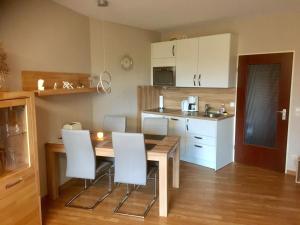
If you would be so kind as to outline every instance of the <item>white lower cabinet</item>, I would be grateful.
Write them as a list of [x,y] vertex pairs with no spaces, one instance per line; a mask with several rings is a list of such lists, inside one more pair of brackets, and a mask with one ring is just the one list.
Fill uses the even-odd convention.
[[180,148],[180,159],[187,162],[211,168],[217,170],[232,162],[233,162],[233,135],[234,117],[227,118],[222,120],[215,120],[199,119],[169,116],[147,113],[142,113],[142,124],[145,117],[153,117],[168,118],[169,120],[168,135],[176,135],[181,137]]
[[174,135],[179,136],[181,137],[180,144],[180,157],[183,161],[185,155],[186,149],[186,119],[182,117],[178,117],[168,116],[169,122],[168,131],[168,135]]
[[217,170],[232,162],[233,162],[233,117],[217,121],[208,120],[194,119],[186,118],[186,130],[187,128],[186,137],[186,157],[184,157],[185,161],[204,166]]

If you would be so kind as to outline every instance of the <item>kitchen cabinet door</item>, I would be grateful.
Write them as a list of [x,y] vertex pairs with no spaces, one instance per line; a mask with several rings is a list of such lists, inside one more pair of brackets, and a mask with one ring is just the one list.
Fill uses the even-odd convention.
[[176,41],[167,41],[165,42],[160,42],[151,44],[151,58],[153,59],[170,58],[174,58],[176,53]]
[[168,130],[168,135],[174,135],[179,136],[181,137],[180,144],[180,154],[181,158],[185,156],[186,152],[185,143],[185,127],[186,125],[185,118],[177,117],[168,117],[169,121]]
[[222,34],[220,35],[216,35],[201,37],[199,38],[198,47],[198,64],[197,83],[199,87],[206,87],[227,88],[234,85],[232,79],[235,74],[230,74],[233,72],[230,66],[232,65],[231,61],[234,60],[231,56],[231,34]]
[[201,137],[201,135],[208,136],[206,137],[211,137],[215,138],[217,135],[217,121],[205,120],[197,119],[193,119],[189,118],[188,120],[187,118],[187,127],[186,125],[187,130],[187,134],[197,135]]
[[197,72],[198,58],[198,38],[191,38],[193,39],[188,39],[178,40],[177,43],[176,67],[176,86],[181,87],[196,87],[197,85],[197,80],[196,82],[198,71]]

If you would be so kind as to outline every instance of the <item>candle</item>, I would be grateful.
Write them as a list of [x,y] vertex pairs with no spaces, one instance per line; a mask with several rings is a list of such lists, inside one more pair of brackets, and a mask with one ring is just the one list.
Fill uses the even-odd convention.
[[104,135],[103,132],[97,132],[97,137],[99,140],[103,140]]

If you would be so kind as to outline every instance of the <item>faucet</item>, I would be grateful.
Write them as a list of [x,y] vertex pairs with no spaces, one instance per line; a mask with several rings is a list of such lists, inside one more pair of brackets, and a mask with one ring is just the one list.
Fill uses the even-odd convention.
[[208,116],[208,113],[211,108],[209,105],[210,104],[205,104],[205,116]]

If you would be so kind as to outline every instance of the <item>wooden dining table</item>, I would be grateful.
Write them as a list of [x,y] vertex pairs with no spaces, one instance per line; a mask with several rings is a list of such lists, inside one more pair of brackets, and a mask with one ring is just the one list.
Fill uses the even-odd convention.
[[[149,144],[154,146],[151,150],[147,150],[147,161],[157,161],[159,165],[159,216],[163,217],[167,217],[168,213],[169,200],[168,195],[168,163],[170,158],[172,158],[172,184],[173,188],[179,188],[180,157],[180,137],[176,136],[165,136],[159,139],[154,137],[156,135],[149,135],[153,137],[147,137],[145,134],[145,145]],[[48,142],[45,146],[46,150],[47,176],[48,190],[48,194],[50,198],[54,200],[59,197],[59,171],[58,154],[65,154],[65,151],[63,143],[61,139],[57,139],[57,141]],[[107,135],[100,139],[100,140],[95,137],[92,137],[93,142],[95,147],[95,152],[96,156],[110,157],[114,157],[114,153],[111,139],[111,135]]]

